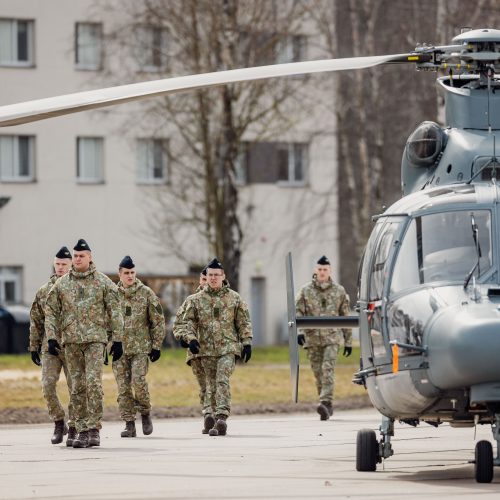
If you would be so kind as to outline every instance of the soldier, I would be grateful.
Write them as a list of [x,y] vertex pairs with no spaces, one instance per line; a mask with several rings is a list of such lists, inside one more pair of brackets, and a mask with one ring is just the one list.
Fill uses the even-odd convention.
[[108,340],[108,331],[110,331],[113,342],[111,350],[113,361],[117,361],[122,355],[123,318],[119,304],[118,289],[108,277],[96,270],[89,245],[81,238],[74,247],[72,267],[68,273],[56,281],[49,293],[46,303],[45,327],[48,340],[48,352],[54,356],[58,356],[61,350],[59,339],[61,339],[71,380],[71,400],[75,417],[76,429],[78,434],[73,443],[74,449],[100,445],[100,430],[103,409],[102,373],[105,347]]
[[234,370],[235,364],[235,357],[241,357],[245,363],[250,360],[252,336],[250,317],[247,305],[236,292],[230,289],[228,284],[224,284],[225,276],[222,264],[214,258],[207,266],[207,274],[208,284],[199,292],[192,296],[187,305],[183,318],[184,328],[183,339],[188,345],[190,352],[195,355],[199,354],[206,377],[207,391],[213,394],[212,399],[215,405],[212,410],[216,420],[215,427],[209,430],[209,435],[225,435],[227,431],[227,419],[230,413],[231,406],[230,377]]
[[71,400],[68,406],[68,419],[69,433],[64,421],[65,413],[57,394],[56,388],[62,368],[64,371],[69,390],[71,393],[71,382],[63,349],[58,357],[48,354],[48,344],[44,328],[45,316],[44,308],[47,296],[52,286],[59,277],[63,276],[69,271],[71,264],[71,255],[67,247],[63,246],[56,254],[53,263],[54,273],[49,280],[37,292],[30,310],[30,337],[29,348],[32,360],[35,364],[42,367],[42,392],[47,404],[49,415],[54,422],[55,426],[53,435],[51,439],[51,444],[58,444],[62,442],[64,435],[68,434],[66,445],[71,446],[76,434],[73,411]]
[[[338,330],[330,329],[322,329],[312,330],[306,329],[303,334],[298,334],[298,343],[306,348],[308,356],[315,378],[320,402],[317,408],[321,420],[328,420],[333,413],[334,371],[340,343],[340,336]],[[318,261],[312,281],[301,288],[296,299],[297,316],[347,316],[350,311],[349,298],[342,286],[333,282],[331,276],[331,265],[327,257],[323,256]],[[352,353],[351,341],[352,333],[350,329],[342,329],[344,340],[344,348],[343,355],[347,357]]]
[[[207,392],[207,387],[205,373],[202,364],[202,360],[199,353],[195,355],[188,349],[186,358],[186,362],[191,368],[199,386],[199,395],[204,423],[202,433],[206,434],[214,427],[215,423],[212,407],[215,407],[214,395]],[[183,317],[189,302],[194,295],[190,295],[183,303],[177,312],[174,324],[173,331],[174,337],[180,341],[182,347],[188,348],[188,344],[184,342],[183,335]],[[200,292],[207,284],[207,268],[205,267],[201,272],[199,278],[199,285],[195,293]]]
[[130,256],[125,256],[119,264],[119,274],[120,280],[118,285],[125,324],[123,336],[123,355],[119,360],[113,361],[112,365],[118,388],[118,401],[121,419],[125,421],[125,430],[121,433],[121,437],[136,437],[135,419],[137,410],[141,414],[143,435],[149,435],[154,431],[150,414],[151,406],[146,376],[148,372],[149,361],[156,362],[160,357],[163,340],[165,336],[165,320],[160,302],[154,292],[136,277],[135,265]]

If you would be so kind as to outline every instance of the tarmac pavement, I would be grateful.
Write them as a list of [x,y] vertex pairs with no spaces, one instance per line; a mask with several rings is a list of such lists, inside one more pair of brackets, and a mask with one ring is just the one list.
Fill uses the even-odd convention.
[[[124,424],[106,422],[101,430],[101,448],[76,449],[50,444],[52,425],[28,425],[0,426],[0,499],[6,499],[146,499],[312,499],[316,498],[389,499],[500,498],[500,468],[496,468],[496,477],[491,484],[475,483],[472,461],[474,454],[474,428],[454,429],[445,424],[436,429],[425,424],[415,428],[397,423],[393,443],[395,454],[375,471],[362,473],[355,471],[356,432],[362,428],[378,429],[381,417],[373,410],[356,410],[336,413],[328,422],[320,422],[317,414],[245,416],[228,419],[228,435],[224,437],[211,437],[201,434],[201,419],[154,420],[154,433],[150,436],[142,436],[139,418],[138,437],[129,439],[119,438]],[[491,427],[478,427],[476,439],[492,439]]]

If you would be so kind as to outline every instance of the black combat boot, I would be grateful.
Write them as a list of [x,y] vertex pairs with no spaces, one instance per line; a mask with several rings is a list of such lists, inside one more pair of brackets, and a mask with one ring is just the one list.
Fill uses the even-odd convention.
[[330,413],[328,408],[326,405],[329,403],[321,401],[317,408],[317,412],[320,416],[320,420],[325,421],[329,419],[330,415]]
[[125,438],[129,438],[136,437],[136,432],[135,421],[127,421],[126,423],[125,430],[121,432],[121,437]]
[[142,414],[141,416],[142,420],[142,430],[144,435],[150,435],[153,431],[153,426],[150,414],[146,414]]
[[322,403],[328,410],[330,418],[333,414],[333,406],[331,401],[323,401]]
[[72,447],[74,441],[77,436],[76,428],[74,427],[69,427],[66,444],[67,447]]
[[226,435],[227,431],[227,421],[226,423],[227,417],[228,416],[220,414],[216,416],[216,423],[215,427],[217,431],[219,436],[223,436]]
[[204,427],[202,430],[202,434],[208,434],[211,429],[213,429],[213,428],[215,424],[215,420],[213,416],[209,414],[204,416]]
[[97,428],[93,428],[88,431],[89,439],[88,446],[91,447],[96,446],[100,446],[100,438],[99,431]]
[[62,442],[63,440],[63,436],[67,434],[68,433],[68,429],[64,421],[65,420],[59,420],[54,422],[55,426],[53,435],[51,439],[51,443],[54,444],[58,444]]
[[73,441],[73,448],[85,448],[89,447],[89,431],[81,431]]

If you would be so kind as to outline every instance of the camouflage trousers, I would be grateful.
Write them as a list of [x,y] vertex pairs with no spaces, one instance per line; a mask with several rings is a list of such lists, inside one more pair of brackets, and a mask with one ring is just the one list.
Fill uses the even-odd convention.
[[334,371],[339,349],[339,344],[330,344],[332,345],[320,346],[309,346],[307,349],[307,353],[313,373],[314,373],[317,389],[320,401],[332,402],[333,398],[335,379]]
[[146,376],[148,372],[149,362],[148,354],[123,355],[119,360],[112,363],[113,372],[118,386],[118,396],[117,400],[121,418],[125,421],[135,421],[136,413],[148,414],[151,408],[150,397]]
[[200,391],[199,392],[200,403],[202,408],[202,415],[209,415],[213,413],[212,408],[215,408],[215,394],[211,391],[207,391],[207,384],[205,371],[203,365],[201,358],[194,358],[190,360],[190,365],[194,375],[198,383]]
[[[42,390],[44,398],[47,404],[49,415],[54,422],[65,419],[65,412],[58,397],[56,387],[60,377],[61,370],[63,369],[66,379],[69,393],[71,393],[71,379],[68,372],[66,360],[63,349],[58,356],[53,356],[47,352],[41,354],[42,370]],[[68,406],[68,425],[72,427],[75,426],[73,406],[70,399]]]
[[225,415],[229,417],[231,405],[230,379],[235,367],[235,358],[234,354],[228,354],[221,356],[213,356],[201,357],[202,364],[206,379],[206,388],[207,392],[205,398],[209,398],[211,413],[217,415]]
[[64,348],[68,369],[72,383],[71,394],[71,400],[75,417],[75,425],[77,432],[81,432],[94,428],[100,429],[103,412],[103,401],[102,378],[105,345],[102,343],[93,342],[78,344],[74,343],[66,344]]

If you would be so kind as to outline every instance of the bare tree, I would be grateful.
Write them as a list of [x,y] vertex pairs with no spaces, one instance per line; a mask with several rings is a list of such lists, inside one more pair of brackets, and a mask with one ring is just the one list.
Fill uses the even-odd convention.
[[[232,286],[238,288],[240,257],[252,209],[239,205],[238,176],[243,142],[269,140],[293,126],[291,115],[285,111],[291,107],[300,109],[303,103],[299,93],[306,77],[273,81],[259,81],[155,99],[141,105],[141,114],[135,116],[132,125],[159,137],[168,136],[170,140],[164,143],[169,159],[169,184],[149,200],[158,215],[149,221],[148,232],[163,249],[191,264],[204,263],[209,256],[216,256],[224,262]],[[154,67],[154,78],[200,73],[288,61],[300,58],[302,38],[297,35],[302,27],[303,11],[299,1],[241,0],[123,0],[108,2],[104,8],[101,1],[95,7],[116,13],[115,26],[107,35],[107,52],[120,62],[110,67],[104,77],[130,81],[152,78],[144,63]],[[131,58],[126,54],[136,54],[137,58]]]

